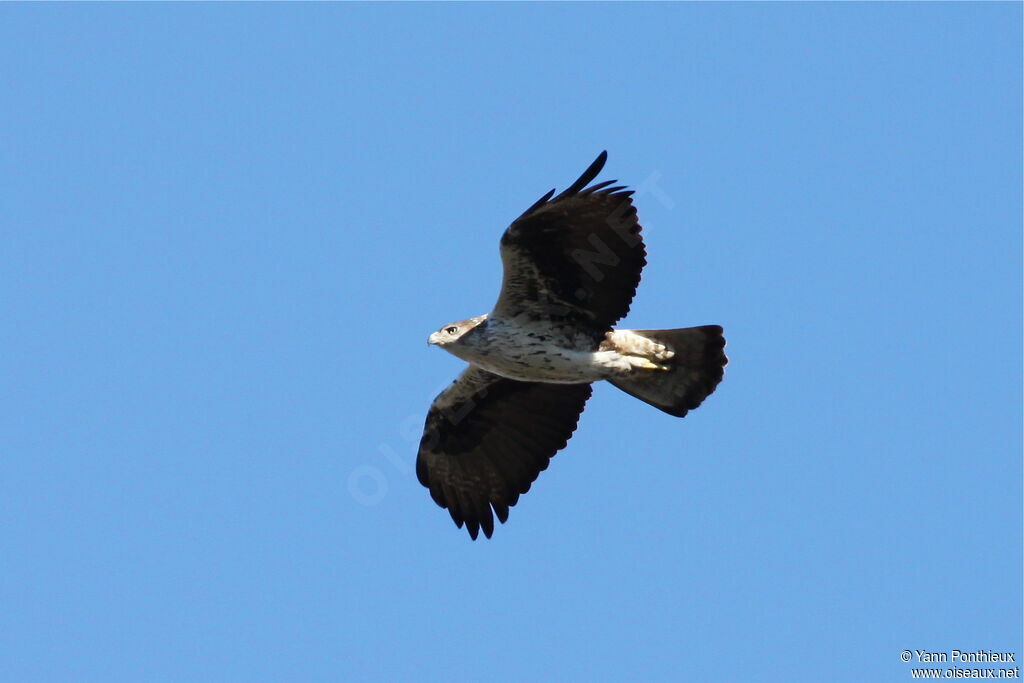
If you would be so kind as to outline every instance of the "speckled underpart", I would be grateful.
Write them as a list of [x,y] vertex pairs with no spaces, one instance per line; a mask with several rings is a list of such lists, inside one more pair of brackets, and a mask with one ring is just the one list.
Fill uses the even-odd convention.
[[521,381],[539,381],[551,383],[585,383],[659,369],[656,362],[670,359],[674,354],[663,345],[644,338],[628,330],[610,331],[601,343],[596,344],[593,337],[570,326],[560,326],[549,321],[527,321],[523,323],[480,316],[469,320],[477,322],[457,337],[440,345],[452,354],[500,376]]

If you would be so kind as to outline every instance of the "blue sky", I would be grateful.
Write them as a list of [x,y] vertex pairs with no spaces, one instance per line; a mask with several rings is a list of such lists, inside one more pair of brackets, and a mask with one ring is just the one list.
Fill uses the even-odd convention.
[[[903,649],[1015,651],[1021,659],[1021,6],[1017,4],[875,4],[5,5],[0,9],[0,231],[0,448],[0,678],[7,680],[502,680],[908,681]],[[429,401],[462,364],[424,341],[440,324],[490,310],[501,278],[496,243],[505,225],[551,186],[565,187],[605,148],[610,152],[605,175],[633,185],[651,257],[626,326],[724,325],[731,362],[720,390],[683,421],[599,385],[576,435],[489,541],[469,542],[414,478],[415,447]]]

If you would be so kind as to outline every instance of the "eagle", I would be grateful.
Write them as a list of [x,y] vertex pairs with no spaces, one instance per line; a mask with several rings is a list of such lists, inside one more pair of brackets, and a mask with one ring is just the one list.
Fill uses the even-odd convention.
[[612,180],[591,184],[605,166],[607,153],[603,152],[563,193],[547,192],[511,224],[499,240],[504,280],[492,312],[451,323],[430,334],[428,341],[469,363],[462,373],[435,398],[428,412],[416,462],[417,478],[438,505],[447,509],[456,525],[476,540],[481,529],[489,539],[494,531],[494,517],[505,524],[510,510],[573,435],[594,383],[603,380],[672,416],[682,417],[702,403],[721,382],[727,361],[722,327],[714,325],[654,330],[613,329],[616,322],[627,314],[646,263],[646,251],[630,190]]

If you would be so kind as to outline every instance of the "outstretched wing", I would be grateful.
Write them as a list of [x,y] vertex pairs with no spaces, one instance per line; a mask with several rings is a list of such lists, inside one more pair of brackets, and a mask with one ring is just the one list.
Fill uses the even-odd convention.
[[603,151],[586,171],[566,190],[553,198],[554,190],[546,194],[508,227],[501,240],[501,252],[504,268],[502,289],[492,316],[506,319],[520,317],[570,322],[594,334],[597,340],[627,313],[646,262],[646,254],[635,209],[630,198],[633,193],[609,181],[586,187],[600,172],[608,155]]
[[553,384],[521,382],[503,378],[471,365],[435,399],[429,411],[419,449],[416,468],[418,478],[438,505],[447,509],[458,527],[466,526],[471,537],[475,540],[481,527],[488,538],[492,535],[494,524],[492,510],[503,524],[507,519],[509,509],[548,465],[550,458],[568,443],[591,391],[590,384]]

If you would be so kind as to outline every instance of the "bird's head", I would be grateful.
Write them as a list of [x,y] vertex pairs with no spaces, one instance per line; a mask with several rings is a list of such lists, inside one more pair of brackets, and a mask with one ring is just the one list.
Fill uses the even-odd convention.
[[429,344],[437,345],[443,347],[450,347],[446,350],[452,351],[452,347],[461,345],[466,343],[465,335],[477,327],[486,320],[487,315],[482,315],[460,321],[449,323],[430,335],[428,339]]

